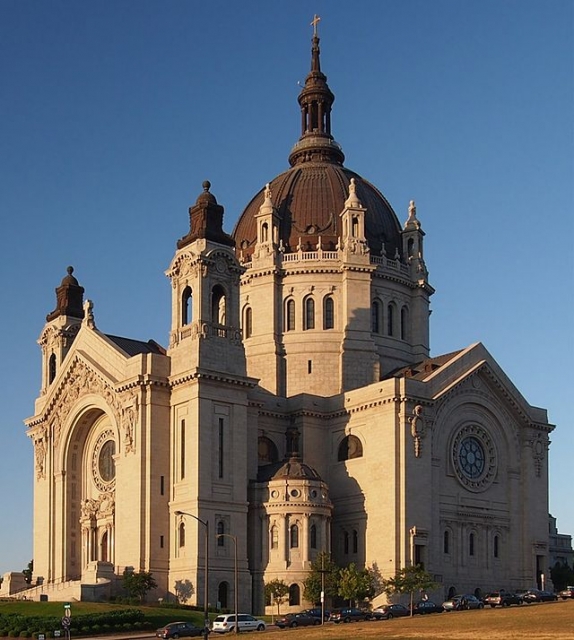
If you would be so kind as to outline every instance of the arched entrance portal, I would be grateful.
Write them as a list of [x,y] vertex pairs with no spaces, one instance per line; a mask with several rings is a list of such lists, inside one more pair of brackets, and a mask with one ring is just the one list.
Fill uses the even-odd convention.
[[114,557],[116,464],[119,448],[117,431],[111,418],[100,409],[92,408],[79,415],[70,429],[68,444],[63,462],[66,502],[70,506],[66,511],[64,526],[66,578],[92,581],[98,577],[102,568],[107,575],[113,569]]

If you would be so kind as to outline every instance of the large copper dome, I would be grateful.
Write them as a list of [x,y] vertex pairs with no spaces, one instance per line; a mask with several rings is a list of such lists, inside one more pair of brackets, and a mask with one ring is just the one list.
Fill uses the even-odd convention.
[[[302,119],[302,135],[289,155],[290,169],[273,179],[270,183],[273,204],[279,216],[279,238],[286,252],[316,250],[320,241],[322,250],[334,250],[342,233],[340,214],[349,195],[350,179],[355,178],[356,193],[366,211],[365,220],[365,235],[372,254],[394,257],[397,251],[401,253],[401,228],[397,217],[389,203],[376,187],[343,165],[344,153],[331,134],[331,109],[334,98],[320,69],[319,50],[319,37],[315,34],[313,38],[311,71],[298,98]],[[264,200],[265,189],[261,189],[244,210],[233,232],[238,252],[245,261],[253,251],[257,236],[256,216]]]

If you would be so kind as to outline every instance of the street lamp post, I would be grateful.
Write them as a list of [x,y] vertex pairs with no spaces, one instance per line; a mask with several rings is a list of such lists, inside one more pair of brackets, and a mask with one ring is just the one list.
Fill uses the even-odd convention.
[[231,538],[233,540],[234,548],[234,597],[235,619],[234,632],[235,634],[239,633],[238,608],[238,567],[237,544],[237,537],[234,535],[222,533],[223,534],[216,534],[216,538],[227,537]]
[[190,516],[205,527],[205,543],[204,588],[204,638],[207,640],[209,635],[209,616],[208,607],[209,587],[208,583],[209,575],[209,524],[208,520],[203,520],[196,516],[190,513],[177,510],[174,512],[176,516]]

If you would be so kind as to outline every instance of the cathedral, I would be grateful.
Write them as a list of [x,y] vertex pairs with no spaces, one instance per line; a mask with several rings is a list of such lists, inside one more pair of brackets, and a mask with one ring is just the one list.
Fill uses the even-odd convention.
[[315,24],[309,73],[298,97],[301,134],[288,155],[289,169],[268,181],[246,206],[230,236],[223,228],[224,211],[207,180],[189,213],[166,273],[171,289],[171,326],[163,344],[107,334],[96,322],[92,305],[71,267],[57,288],[55,309],[49,313],[39,339],[42,357],[41,390],[26,430],[34,445],[34,585],[29,598],[101,600],[119,594],[124,570],[150,571],[158,585],[151,597],[174,600],[182,583],[192,583],[192,604],[232,609],[237,589],[240,610],[265,613],[264,585],[275,578],[289,585],[288,611],[305,607],[304,582],[317,555],[327,551],[338,565],[376,566],[384,578],[411,564],[422,564],[437,581],[437,596],[548,584],[548,453],[550,425],[545,410],[530,405],[480,342],[443,355],[431,355],[429,323],[432,288],[425,258],[425,233],[414,201],[400,219],[379,189],[345,165],[345,153],[332,134],[333,94],[321,69],[319,39]]

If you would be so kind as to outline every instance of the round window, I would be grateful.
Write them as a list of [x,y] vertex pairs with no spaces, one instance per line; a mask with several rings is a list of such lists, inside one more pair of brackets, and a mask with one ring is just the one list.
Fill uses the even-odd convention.
[[95,485],[102,491],[110,491],[115,483],[116,472],[115,463],[116,446],[113,431],[109,429],[100,434],[95,444],[92,454],[92,475]]
[[459,430],[454,439],[452,454],[453,467],[460,482],[470,490],[479,491],[486,489],[495,478],[497,461],[496,450],[488,432],[482,427],[475,425],[467,425]]

